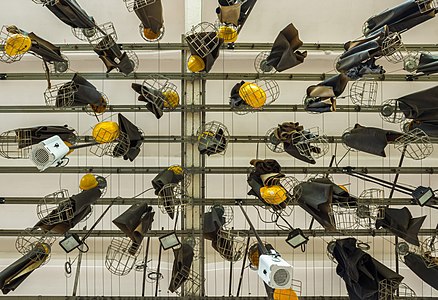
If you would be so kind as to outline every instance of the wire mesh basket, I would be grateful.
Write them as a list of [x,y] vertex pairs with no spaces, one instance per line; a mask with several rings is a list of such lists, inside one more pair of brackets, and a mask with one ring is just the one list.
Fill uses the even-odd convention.
[[384,196],[384,190],[380,189],[372,188],[363,191],[358,198],[357,205],[357,219],[359,227],[369,229],[374,229],[376,220],[384,219],[385,215]]
[[438,241],[437,239],[434,235],[433,237],[429,237],[420,243],[419,251],[427,268],[433,268],[438,267]]
[[397,63],[401,62],[405,60],[405,57],[406,49],[402,41],[400,34],[398,32],[394,32],[392,33],[391,33],[383,40],[382,45],[382,54],[389,62],[393,63]]
[[72,27],[71,30],[73,35],[78,39],[82,41],[87,42],[90,40],[88,39],[93,39],[95,35],[96,35],[98,30],[98,26],[96,25],[97,26],[86,28],[76,28]]
[[380,115],[383,120],[390,123],[399,123],[403,122],[406,118],[404,114],[401,110],[399,104],[399,102],[395,99],[390,99],[383,102],[381,107],[380,110]]
[[193,260],[199,260],[200,256],[200,242],[199,238],[198,238],[193,235],[190,235],[183,238],[182,241],[183,244],[187,244],[191,246],[193,250],[194,256],[193,255]]
[[89,36],[85,35],[85,36],[89,43],[93,46],[94,50],[102,51],[109,49],[116,44],[118,39],[116,31],[114,26],[112,22],[107,22],[100,25],[95,26],[94,30],[94,34]]
[[191,296],[198,295],[201,288],[201,286],[205,280],[201,278],[200,274],[194,271],[195,270],[190,270],[189,276],[186,280],[184,284],[184,291],[186,296]]
[[59,109],[65,108],[72,107],[75,98],[75,94],[78,90],[76,84],[72,81],[55,85],[54,85],[47,89],[44,93],[45,102],[47,106],[54,108],[61,108]]
[[273,300],[294,300],[298,299],[298,296],[301,296],[302,290],[302,281],[294,279],[292,279],[292,284],[290,288],[288,289],[275,289],[272,296]]
[[291,204],[296,203],[301,196],[302,191],[302,187],[299,182],[295,177],[291,176],[284,176],[286,177],[278,178],[275,182],[271,183],[277,185],[280,187],[274,195],[271,195],[271,198],[276,199],[283,199],[285,200],[278,204],[270,204],[267,208],[270,212],[276,215],[280,214],[284,216],[290,215],[294,209],[294,205],[288,205]]
[[[53,245],[57,238],[57,237],[41,229],[37,228],[27,228],[18,235],[15,242],[15,247],[17,251],[23,255],[27,254],[34,249],[37,249],[36,255],[32,259],[33,261],[37,261],[41,260],[48,255],[47,250],[44,246],[42,249],[39,245],[44,244],[49,246],[49,247]],[[46,258],[45,263],[50,259]],[[50,249],[49,252],[50,255]]]
[[378,300],[388,300],[407,299],[411,299],[416,300],[417,298],[415,293],[410,287],[403,283],[393,280],[385,279],[379,282],[379,293]]
[[228,146],[229,134],[227,127],[223,124],[217,121],[212,121],[205,124],[198,129],[197,134],[198,148],[201,154],[205,154],[209,155],[220,154],[224,155]]
[[269,129],[265,135],[265,141],[266,147],[270,150],[275,153],[282,153],[285,151],[283,142],[277,137],[276,132],[278,127],[274,127],[274,128]]
[[182,192],[185,193],[186,193],[191,184],[192,180],[192,177],[188,169],[185,168],[180,165],[173,165],[167,168],[170,170],[175,173],[173,174],[179,175],[183,175],[183,179],[177,184],[180,184]]
[[224,206],[220,204],[214,204],[214,205],[210,207],[209,212],[211,212],[215,211],[216,213],[219,211],[223,212],[222,213],[222,217],[223,217],[225,221],[222,225],[225,228],[234,221],[234,212],[232,206]]
[[377,97],[378,86],[378,82],[373,80],[358,80],[354,81],[350,88],[349,96],[352,103],[359,106],[368,107],[375,105]]
[[101,140],[107,140],[112,142],[105,143],[101,143],[94,145],[90,146],[89,151],[98,157],[108,156],[113,157],[121,157],[125,155],[128,151],[130,146],[129,138],[128,138],[127,134],[119,130],[118,132],[112,132],[102,128],[98,130],[97,135]]
[[421,13],[425,13],[432,10],[436,9],[438,7],[437,2],[436,0],[415,0],[419,8],[420,12]]
[[47,225],[53,225],[57,224],[71,220],[74,216],[74,210],[67,190],[64,189],[59,191],[52,193],[44,197],[39,203],[36,208],[38,217],[42,224]]
[[139,9],[143,8],[156,2],[156,0],[123,0],[129,12],[132,12]]
[[222,22],[218,19],[215,23],[216,29],[217,27],[218,37],[221,39],[226,43],[233,43],[237,40],[238,36],[238,32],[239,28],[235,24]]
[[262,51],[264,52],[260,52],[256,57],[254,61],[254,67],[257,73],[264,74],[271,74],[276,73],[276,69],[272,66],[267,63],[267,58],[269,57],[270,53],[270,51]]
[[317,159],[323,156],[328,153],[329,149],[329,145],[327,137],[321,133],[319,127],[314,127],[306,130],[298,131],[294,134],[292,138],[292,142],[297,148],[300,154],[310,159]]
[[149,77],[144,80],[142,84],[143,88],[141,89],[143,97],[152,102],[156,105],[161,108],[165,111],[172,111],[178,107],[180,102],[180,97],[177,91],[176,85],[172,83],[169,79],[159,74],[147,76]]
[[193,27],[190,31],[186,33],[184,37],[186,41],[194,50],[201,58],[205,57],[209,54],[219,45],[220,41],[217,31],[216,27],[212,24],[208,22],[201,22],[201,23]]
[[37,4],[41,4],[45,6],[52,6],[57,4],[61,0],[32,0],[33,2]]
[[64,55],[61,55],[61,57],[65,60],[63,61],[53,61],[51,62],[43,61],[43,69],[45,69],[47,63],[47,65],[49,73],[54,74],[59,74],[67,72],[70,66],[70,63],[68,57]]
[[113,238],[107,250],[105,258],[105,267],[113,274],[119,276],[124,276],[128,274],[133,268],[136,262],[138,256],[141,251],[141,245],[136,244],[131,241],[131,239],[125,237],[123,238]]
[[408,157],[415,160],[421,160],[431,155],[433,151],[433,145],[431,142],[429,136],[425,132],[418,128],[416,128],[404,134],[395,140],[395,148]]
[[418,68],[420,61],[420,57],[422,53],[423,52],[415,51],[409,51],[404,60],[403,65],[403,69],[408,72],[411,73],[415,73]]
[[271,104],[279,98],[280,92],[279,86],[277,82],[273,80],[257,80],[253,82],[248,82],[242,85],[239,90],[239,95],[245,103],[253,109],[258,110],[262,109],[263,107]]
[[0,61],[6,63],[12,63],[21,60],[25,53],[30,50],[31,46],[30,39],[26,36],[19,34],[10,33],[7,28],[9,26],[2,26],[0,33],[0,50],[1,48],[0,57]]
[[131,50],[126,50],[125,52],[132,66],[132,70],[130,73],[126,74],[123,75],[127,76],[134,72],[134,74],[137,70],[139,66],[139,59],[135,51]]
[[32,134],[31,130],[21,129],[17,129],[4,132],[0,134],[0,156],[4,158],[11,159],[25,159],[29,158],[30,153],[32,149]]
[[223,259],[234,262],[238,261],[242,259],[245,251],[244,249],[246,244],[247,234],[240,232],[233,232],[227,229],[221,228],[218,232],[217,238],[216,245],[217,250]]
[[109,105],[110,104],[109,99],[103,92],[100,92],[101,98],[100,96],[99,103],[100,104],[94,105],[90,104],[90,105],[85,106],[85,112],[89,115],[93,116],[97,116],[101,115],[105,113],[107,108]]
[[148,38],[145,34],[145,28],[142,22],[139,26],[140,35],[145,41],[150,42],[157,42],[161,40],[164,37],[165,33],[165,27],[166,26],[162,25],[159,32],[157,36],[153,38]]
[[182,189],[180,184],[170,183],[163,186],[162,188],[158,193],[158,206],[163,213],[167,213],[171,216],[173,216],[175,212],[180,212],[188,203],[189,205],[189,200]]
[[330,206],[329,215],[330,219],[330,223],[335,227],[337,232],[347,235],[353,234],[354,230],[358,228],[357,206],[356,204],[344,203],[332,203]]

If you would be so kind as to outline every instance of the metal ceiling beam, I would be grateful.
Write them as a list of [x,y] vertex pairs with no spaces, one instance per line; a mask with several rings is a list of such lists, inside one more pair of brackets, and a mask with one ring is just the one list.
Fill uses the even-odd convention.
[[[248,296],[234,297],[230,296],[222,297],[214,297],[209,296],[205,297],[198,297],[190,296],[182,297],[162,296],[154,297],[150,296],[140,297],[118,296],[43,296],[7,296],[8,300],[75,300],[153,300],[157,299],[176,300],[186,299],[187,300],[203,299],[214,300],[222,300],[226,299],[233,300],[268,300],[268,297],[254,296]],[[299,300],[349,300],[350,298],[346,296],[299,296]],[[422,297],[416,296],[414,300],[432,300],[437,298],[435,297]],[[397,297],[397,299],[407,299],[411,300],[412,297],[407,298],[405,297]]]
[[[394,236],[394,234],[389,231],[383,229],[377,230],[359,229],[354,231],[354,236],[375,236],[379,237],[384,236]],[[91,237],[116,237],[127,236],[121,230],[95,230],[91,233]],[[307,236],[312,237],[326,237],[342,235],[341,233],[322,230],[311,230],[303,229],[303,233]],[[287,230],[268,230],[257,230],[257,233],[262,237],[287,237],[289,233]],[[0,236],[5,237],[16,237],[23,234],[23,229],[0,229]],[[150,230],[146,233],[146,237],[157,237],[172,233],[174,230]],[[178,236],[201,235],[203,231],[197,230],[177,230]],[[431,236],[436,234],[436,229],[432,228],[424,229],[424,228],[419,231],[419,236]],[[85,230],[72,230],[69,232],[79,234],[81,237],[89,231]],[[234,233],[250,231],[246,229],[244,230],[230,230]]]
[[[313,73],[281,73],[269,74],[247,73],[196,73],[163,72],[159,74],[171,80],[186,80],[190,81],[195,80],[233,80],[237,81],[262,79],[282,81],[309,81],[318,82],[335,76],[337,74]],[[80,73],[83,77],[89,80],[142,80],[152,75],[156,75],[158,73],[145,72],[133,73],[127,76],[117,72],[109,73]],[[0,80],[46,80],[46,73],[0,73]],[[378,76],[375,80],[380,81],[406,81],[407,74],[383,74]],[[64,73],[62,74],[51,74],[51,80],[72,80],[73,73]],[[422,76],[415,80],[419,81],[438,81],[438,75],[432,75],[428,76]]]
[[[254,198],[250,199],[240,199],[234,198],[230,199],[222,198],[208,198],[204,199],[190,199],[194,206],[205,205],[212,205],[220,203],[222,205],[231,206],[235,206],[237,201],[241,201],[243,205],[253,206],[254,205],[258,206],[262,204],[258,199]],[[31,205],[35,205],[40,203],[43,197],[3,197],[5,200],[5,204]],[[409,198],[385,198],[382,204],[382,199],[370,199],[369,202],[372,203],[390,205],[414,205]],[[123,198],[116,202],[117,205],[132,205],[140,202],[145,201],[150,205],[158,205],[158,198]],[[108,205],[112,202],[113,198],[100,198],[96,203],[96,205]],[[296,205],[294,202],[288,205]]]
[[[73,107],[62,109],[55,109],[41,105],[39,106],[0,106],[0,113],[72,113],[85,112],[87,107]],[[232,110],[229,105],[213,104],[211,105],[187,105],[178,107],[170,112],[199,112],[203,111],[207,112],[236,112]],[[304,109],[304,105],[277,105],[273,104],[265,107],[257,112],[306,112]],[[353,112],[376,113],[380,112],[381,106],[363,107],[355,105],[336,105],[336,112]],[[106,109],[107,112],[121,113],[130,112],[149,112],[144,105],[109,105]]]
[[[50,168],[44,171],[44,173],[81,174],[86,173],[109,174],[156,174],[163,170],[164,167],[158,167],[154,166],[148,167],[106,167],[74,166],[67,166],[58,168]],[[370,174],[413,174],[434,174],[438,173],[438,167],[382,167],[355,167],[355,171]],[[286,174],[344,174],[342,167],[282,167],[282,171]],[[188,167],[187,170],[195,174],[250,174],[252,167],[216,167],[194,168]],[[21,174],[30,173],[28,174],[40,173],[36,167],[4,166],[0,168],[0,174]]]

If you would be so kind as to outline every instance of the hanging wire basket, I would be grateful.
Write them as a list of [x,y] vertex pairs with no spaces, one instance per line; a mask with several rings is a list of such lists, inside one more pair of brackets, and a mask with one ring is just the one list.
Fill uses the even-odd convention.
[[296,203],[301,196],[302,191],[302,187],[299,182],[295,177],[291,176],[284,176],[286,177],[279,178],[272,182],[272,185],[277,185],[282,188],[277,190],[276,194],[270,196],[274,199],[283,199],[285,200],[278,204],[271,204],[266,207],[273,215],[277,215],[290,216],[294,209],[294,205],[289,205]]
[[0,134],[0,156],[4,158],[11,159],[25,159],[29,158],[30,153],[32,149],[32,140],[31,136],[32,134],[31,130],[21,129],[17,129],[4,132]]
[[43,68],[44,70],[46,66],[46,63],[50,74],[61,74],[67,72],[70,66],[70,62],[67,56],[63,55],[60,56],[65,60],[63,61],[62,61],[42,62]]
[[17,251],[23,255],[27,254],[34,249],[37,249],[36,255],[31,259],[34,261],[39,261],[46,257],[44,263],[47,263],[49,259],[48,255],[50,254],[50,249],[47,254],[47,247],[39,247],[43,244],[49,246],[49,248],[53,245],[57,238],[57,237],[41,229],[37,228],[27,228],[18,235],[15,242],[15,247]]
[[383,40],[382,45],[382,54],[389,62],[393,63],[397,63],[401,62],[405,60],[407,51],[402,41],[400,34],[398,32],[395,32],[391,33]]
[[12,63],[21,60],[25,53],[30,50],[31,44],[28,37],[21,34],[17,34],[11,33],[7,30],[8,26],[2,26],[0,33],[0,50],[1,48],[0,57],[0,62],[8,63]]
[[129,74],[125,74],[123,75],[127,76],[132,73],[134,73],[138,70],[139,64],[139,59],[135,51],[131,50],[126,50],[125,52],[132,66],[132,70]]
[[352,148],[345,143],[345,138],[349,135],[351,134],[351,130],[353,130],[353,127],[347,127],[349,128],[345,129],[341,137],[342,137],[342,144],[344,148],[348,151],[355,152],[359,151],[353,148]]
[[297,148],[300,154],[310,159],[317,159],[327,154],[329,150],[329,143],[327,138],[324,134],[320,133],[319,127],[314,127],[306,130],[298,131],[294,134],[292,138],[292,142]]
[[[94,50],[103,51],[109,49],[116,44],[118,39],[116,31],[114,26],[112,22],[107,22],[100,25],[95,26],[92,30],[91,29],[81,29],[80,32],[83,33],[88,42],[93,46]],[[86,32],[87,30],[91,30],[91,31]]]
[[129,12],[132,12],[136,10],[141,9],[155,3],[157,1],[155,0],[123,0]]
[[403,65],[403,69],[408,72],[411,73],[415,73],[418,68],[420,61],[420,55],[425,52],[414,51],[409,51],[407,56],[405,57]]
[[357,204],[352,204],[348,203],[331,203],[329,213],[330,219],[330,223],[335,227],[337,232],[347,235],[353,234],[355,229],[357,229],[358,225],[357,208]]
[[193,255],[193,260],[199,260],[200,256],[200,242],[199,238],[195,237],[194,235],[190,235],[183,238],[182,242],[183,244],[187,244],[191,246],[193,250],[194,256]]
[[276,69],[272,66],[267,63],[267,59],[270,55],[270,51],[264,51],[259,53],[256,57],[254,61],[254,67],[257,73],[262,74],[271,74],[276,73]]
[[62,109],[63,108],[67,108],[72,107],[74,102],[75,94],[78,90],[77,85],[72,81],[68,81],[70,82],[54,85],[49,88],[44,92],[44,96],[46,105],[55,109],[58,108]]
[[163,213],[168,213],[172,215],[176,212],[182,211],[185,206],[189,204],[189,200],[182,189],[180,184],[169,183],[163,186],[162,188],[158,193],[158,206]]
[[222,225],[225,228],[233,222],[234,218],[234,212],[232,207],[230,206],[224,206],[220,204],[216,204],[212,206],[211,206],[209,210],[209,212],[213,212],[218,210],[222,211],[222,217],[223,217],[225,221]]
[[108,156],[113,157],[122,157],[128,152],[130,145],[129,139],[126,133],[119,131],[115,132],[109,131],[103,128],[102,128],[97,132],[97,136],[102,140],[107,140],[112,142],[104,143],[98,143],[100,144],[90,146],[89,151],[98,157]]
[[436,0],[415,0],[419,8],[421,14],[428,12],[437,8],[438,7],[437,2]]
[[95,105],[89,105],[85,106],[85,112],[89,115],[93,116],[97,116],[101,115],[105,113],[109,105],[110,104],[109,99],[103,92],[100,92],[101,96],[101,97],[99,100],[99,104]]
[[404,114],[401,110],[399,106],[399,102],[395,99],[390,99],[383,102],[381,107],[380,110],[380,115],[383,120],[390,123],[399,123],[403,122],[406,118]]
[[356,215],[357,215],[358,226],[361,228],[374,229],[376,221],[379,220],[384,219],[385,215],[384,196],[384,191],[381,189],[371,188],[363,191],[358,198]]
[[387,279],[379,281],[379,293],[378,300],[390,300],[405,299],[409,299],[416,300],[417,298],[415,293],[410,287],[405,284],[398,281]]
[[278,128],[279,127],[276,127],[269,129],[265,135],[265,141],[266,147],[270,150],[275,153],[282,153],[285,151],[283,142],[277,137],[276,132]]
[[113,274],[119,276],[124,276],[128,274],[133,268],[136,262],[138,256],[141,251],[141,245],[136,244],[131,241],[131,239],[125,237],[123,238],[113,238],[107,250],[105,260],[105,267]]
[[288,289],[275,289],[273,295],[272,295],[274,300],[296,300],[298,296],[301,296],[302,292],[302,281],[294,279],[292,279],[292,284],[290,288]]
[[370,107],[376,104],[378,87],[378,82],[373,80],[358,80],[354,81],[350,88],[349,97],[353,104],[363,107]]
[[165,33],[165,27],[166,26],[162,25],[158,34],[157,37],[153,38],[153,39],[146,37],[145,33],[144,35],[145,28],[142,22],[139,26],[139,28],[140,36],[147,42],[157,42],[161,40],[164,37]]
[[205,124],[198,129],[197,134],[198,148],[202,154],[212,155],[216,154],[220,154],[224,155],[228,146],[229,134],[227,127],[223,124],[217,121],[212,121]]
[[177,91],[177,88],[175,84],[171,83],[169,79],[159,74],[147,76],[149,77],[143,81],[141,90],[144,98],[161,108],[165,111],[173,111],[179,106],[180,102],[180,97]]
[[242,232],[233,232],[228,229],[221,228],[218,232],[217,240],[216,245],[217,250],[223,259],[234,262],[238,261],[242,259],[245,251],[244,249],[246,244],[247,234]]
[[411,130],[395,140],[395,148],[402,153],[405,153],[406,156],[414,160],[421,160],[428,157],[432,154],[433,150],[433,145],[431,142],[429,136],[425,132],[418,128],[414,128],[416,129]]
[[253,82],[248,82],[241,86],[239,91],[239,95],[243,100],[251,109],[260,110],[264,107],[270,105],[278,99],[280,95],[280,91],[279,86],[277,82],[273,80],[256,80]]
[[238,36],[238,32],[239,28],[235,24],[229,23],[224,23],[219,20],[218,19],[215,23],[216,29],[218,33],[218,37],[224,41],[226,43],[233,43],[237,40]]
[[420,250],[421,256],[422,256],[427,268],[434,268],[438,267],[438,242],[436,237],[429,237],[420,243]]
[[179,175],[183,175],[183,179],[179,182],[178,183],[181,187],[182,193],[185,194],[188,190],[190,186],[192,181],[192,177],[188,169],[185,168],[180,165],[173,165],[167,168],[170,170],[175,173],[173,174]]
[[205,280],[201,278],[200,274],[194,271],[195,270],[190,270],[189,276],[186,280],[184,284],[184,289],[185,295],[189,296],[193,296],[198,295],[201,288],[201,286]]
[[55,192],[44,197],[39,203],[36,208],[38,217],[42,224],[47,225],[53,225],[57,224],[71,220],[74,216],[74,210],[67,190],[64,189],[59,191]]
[[37,4],[41,4],[45,6],[53,6],[59,3],[60,0],[32,0],[33,2]]
[[217,31],[216,27],[212,24],[208,22],[201,22],[201,23],[193,27],[190,31],[186,33],[184,37],[186,41],[194,50],[201,58],[205,57],[208,55],[219,45],[220,41]]

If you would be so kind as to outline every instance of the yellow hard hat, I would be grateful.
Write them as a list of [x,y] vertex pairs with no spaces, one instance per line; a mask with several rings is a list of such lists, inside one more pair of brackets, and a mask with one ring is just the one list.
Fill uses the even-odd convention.
[[85,191],[88,190],[92,189],[98,186],[98,182],[96,178],[93,174],[86,174],[81,178],[79,188],[80,186],[80,189]]
[[343,185],[338,185],[341,189],[348,193],[348,189]]
[[106,122],[101,122],[96,125],[93,129],[92,135],[94,140],[98,143],[102,144],[103,143],[108,143],[112,142],[118,138],[120,133],[118,124],[116,122],[108,121],[104,121]]
[[182,167],[178,165],[176,165],[169,167],[168,170],[172,171],[174,174],[179,175],[183,174],[183,169]]
[[273,299],[276,300],[299,300],[299,299],[295,291],[291,289],[275,289],[273,296]]
[[253,244],[248,251],[248,258],[253,268],[258,269],[259,263],[259,259],[260,255],[258,247],[258,244]]
[[254,108],[258,108],[262,107],[265,103],[267,99],[267,96],[265,91],[256,84],[255,83],[247,82],[242,85],[239,90],[239,96],[250,106]]
[[283,202],[287,199],[287,193],[285,189],[281,186],[277,185],[273,185],[273,186],[264,187],[260,188],[260,192],[261,196],[268,204],[275,205],[281,204]]
[[198,136],[198,141],[203,138],[206,138],[210,136],[213,137],[215,134],[213,132],[209,131],[204,131],[203,133]]
[[23,54],[27,52],[31,47],[32,43],[31,39],[27,36],[20,34],[14,34],[7,38],[6,43],[4,49],[5,53],[10,56],[15,56]]
[[238,34],[238,33],[236,29],[230,26],[220,26],[218,30],[218,34],[219,38],[223,39],[225,43],[233,43],[237,40]]
[[188,61],[188,68],[191,72],[195,73],[203,71],[205,68],[205,63],[202,58],[196,55],[191,55]]
[[94,112],[99,114],[104,113],[107,107],[107,102],[105,98],[103,97],[101,97],[100,100],[100,104],[98,105],[90,105],[92,109]]
[[179,104],[179,97],[178,93],[174,90],[165,90],[163,93],[164,96],[166,100],[164,103],[164,107],[167,108],[176,108]]
[[152,29],[148,28],[146,28],[143,30],[143,34],[146,39],[151,40],[152,40],[152,41],[157,39],[160,35],[159,33],[155,33]]
[[[64,144],[68,147],[70,148],[72,145],[70,142],[66,141],[64,141]],[[66,156],[72,153],[73,151],[74,153],[74,149],[70,149],[68,153],[67,152]]]

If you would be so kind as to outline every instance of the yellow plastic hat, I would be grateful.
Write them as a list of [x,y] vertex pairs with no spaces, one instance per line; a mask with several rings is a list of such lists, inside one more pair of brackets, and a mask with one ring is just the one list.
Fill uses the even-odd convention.
[[30,49],[32,44],[31,39],[27,36],[20,34],[14,34],[7,38],[6,43],[4,49],[5,53],[10,56],[15,56],[20,55],[26,53]]
[[167,108],[176,108],[179,104],[179,97],[178,93],[174,90],[167,90],[163,92],[163,94],[166,100],[164,103],[164,107]]
[[239,96],[250,106],[254,108],[258,108],[262,107],[265,103],[267,99],[267,96],[265,91],[256,84],[254,83],[247,82],[242,85],[239,90]]
[[291,289],[275,289],[273,296],[273,299],[276,300],[299,300],[299,299],[295,291]]
[[218,34],[219,38],[223,39],[225,43],[233,43],[237,40],[238,34],[236,29],[232,27],[228,26],[220,26],[218,30]]
[[287,199],[287,194],[286,190],[282,187],[278,185],[274,185],[272,186],[264,187],[260,188],[261,197],[269,204],[273,205],[277,205],[282,203],[283,202]]
[[178,165],[176,165],[169,167],[168,170],[172,171],[174,174],[179,175],[183,174],[183,169],[182,167]]
[[161,35],[158,33],[156,33],[149,28],[145,28],[143,31],[143,34],[145,38],[152,41],[158,39],[158,37]]
[[108,143],[112,142],[118,138],[120,133],[118,124],[116,122],[106,121],[105,122],[101,122],[96,125],[93,129],[92,135],[94,140],[98,143],[102,144],[103,143]]
[[205,68],[205,63],[202,58],[196,55],[191,55],[188,62],[188,68],[191,72],[195,73],[203,71]]
[[96,178],[93,174],[86,174],[81,178],[79,188],[84,191],[89,190],[98,186],[98,182]]

